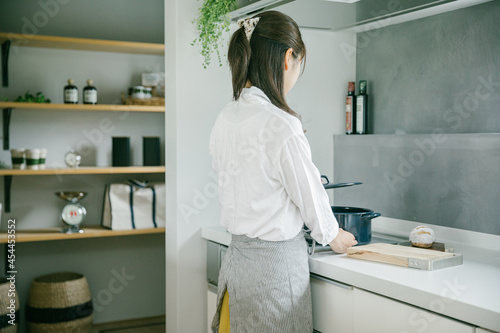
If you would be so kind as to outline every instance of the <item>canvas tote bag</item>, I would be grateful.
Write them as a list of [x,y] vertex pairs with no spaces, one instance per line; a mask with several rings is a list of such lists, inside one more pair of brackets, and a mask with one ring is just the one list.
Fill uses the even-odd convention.
[[102,227],[115,230],[124,230],[154,228],[165,227],[165,183],[155,183],[141,182],[134,180],[130,180],[125,183],[115,183],[106,185],[105,192],[103,210]]

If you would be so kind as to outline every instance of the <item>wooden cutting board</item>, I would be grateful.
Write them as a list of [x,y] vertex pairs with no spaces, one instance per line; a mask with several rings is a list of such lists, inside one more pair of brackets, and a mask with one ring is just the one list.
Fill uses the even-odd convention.
[[[411,267],[430,270],[453,266],[457,265],[462,263],[462,256],[458,254],[405,246],[381,243],[352,247],[347,250],[347,257],[385,263],[407,267]],[[433,265],[438,261],[439,265]]]

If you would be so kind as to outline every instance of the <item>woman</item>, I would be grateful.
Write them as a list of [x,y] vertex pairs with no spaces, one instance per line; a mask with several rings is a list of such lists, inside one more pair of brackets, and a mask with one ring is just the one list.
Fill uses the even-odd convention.
[[314,239],[324,245],[329,244],[337,253],[345,253],[347,248],[356,244],[353,235],[339,228],[332,212],[327,194],[322,185],[319,172],[312,162],[310,148],[302,127],[300,116],[286,104],[285,96],[295,84],[301,72],[301,64],[305,61],[306,51],[298,26],[290,17],[275,11],[267,11],[249,19],[239,21],[240,28],[232,35],[227,56],[231,69],[234,100],[221,111],[212,130],[210,148],[214,169],[218,172],[221,223],[233,236],[220,272],[218,296],[218,310],[212,325],[213,332],[229,332],[229,326],[232,333],[312,332],[312,317],[307,247],[303,232],[304,223],[308,226]]

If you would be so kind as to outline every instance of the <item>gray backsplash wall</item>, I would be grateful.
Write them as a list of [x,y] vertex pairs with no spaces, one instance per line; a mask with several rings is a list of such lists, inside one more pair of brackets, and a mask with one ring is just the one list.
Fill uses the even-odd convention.
[[493,234],[500,235],[500,134],[419,134],[417,135],[362,135],[354,136],[340,135],[334,136],[335,159],[334,166],[334,182],[360,181],[364,184],[354,187],[335,190],[335,206],[355,206],[374,210],[383,216]]
[[376,135],[340,135],[334,137],[334,182],[362,181],[363,185],[351,188],[335,190],[334,204],[341,206],[356,206],[375,210],[384,216],[468,230],[500,235],[500,27],[500,0],[358,34],[356,80],[368,80],[370,132]]
[[370,133],[383,134],[394,133],[398,130],[408,133],[431,133],[434,128],[442,128],[447,133],[496,133],[500,131],[500,1],[492,1],[487,3],[357,34],[357,88],[359,80],[368,79],[368,93],[370,97]]

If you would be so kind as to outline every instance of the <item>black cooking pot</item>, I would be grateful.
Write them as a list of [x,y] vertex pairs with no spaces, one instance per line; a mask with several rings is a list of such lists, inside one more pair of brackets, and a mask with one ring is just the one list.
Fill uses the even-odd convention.
[[339,227],[353,234],[358,242],[358,245],[368,244],[371,240],[371,220],[382,215],[380,213],[376,213],[372,210],[354,207],[350,207],[332,206],[332,211],[339,224]]
[[[353,234],[358,242],[358,245],[362,245],[370,243],[371,239],[371,220],[382,215],[380,214],[368,209],[353,207],[349,207],[331,206],[333,213],[339,224],[339,227]],[[325,189],[339,188],[363,184],[360,182],[356,182],[332,184],[329,183],[329,179],[325,175],[321,175],[323,185]]]

